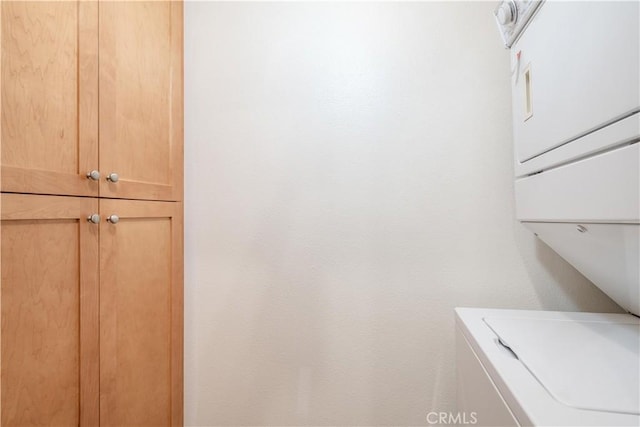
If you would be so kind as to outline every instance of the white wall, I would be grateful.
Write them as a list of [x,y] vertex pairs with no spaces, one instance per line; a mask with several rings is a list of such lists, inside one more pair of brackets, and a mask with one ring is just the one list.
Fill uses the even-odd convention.
[[496,3],[193,3],[186,4],[185,28],[186,144],[186,245],[185,420],[188,425],[425,425],[427,412],[453,409],[455,403],[453,307],[470,306],[617,311],[616,305],[514,220],[508,55],[501,45],[490,14]]

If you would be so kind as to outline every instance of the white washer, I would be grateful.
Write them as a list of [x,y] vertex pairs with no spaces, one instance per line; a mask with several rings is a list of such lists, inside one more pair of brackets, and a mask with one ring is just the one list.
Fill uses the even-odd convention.
[[640,319],[630,314],[577,313],[473,308],[456,308],[457,375],[458,410],[471,419],[477,419],[477,425],[612,426],[640,426]]

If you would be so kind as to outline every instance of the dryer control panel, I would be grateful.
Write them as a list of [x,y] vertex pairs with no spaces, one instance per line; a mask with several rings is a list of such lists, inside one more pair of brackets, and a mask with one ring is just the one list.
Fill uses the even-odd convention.
[[494,16],[506,48],[510,48],[524,28],[535,11],[540,5],[543,0],[504,0],[499,3],[494,12]]

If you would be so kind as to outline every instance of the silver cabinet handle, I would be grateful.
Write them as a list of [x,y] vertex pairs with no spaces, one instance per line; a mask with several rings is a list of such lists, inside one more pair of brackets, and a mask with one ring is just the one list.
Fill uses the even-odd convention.
[[113,224],[117,224],[118,223],[120,219],[119,216],[114,214],[107,217],[107,221]]
[[114,172],[111,172],[106,178],[106,180],[114,183],[118,182],[119,178],[118,174]]
[[89,172],[87,172],[86,177],[94,181],[98,181],[100,177],[100,172],[97,170],[93,170]]
[[101,219],[99,214],[93,214],[87,217],[87,221],[93,223],[93,224],[97,224],[100,222],[100,218]]

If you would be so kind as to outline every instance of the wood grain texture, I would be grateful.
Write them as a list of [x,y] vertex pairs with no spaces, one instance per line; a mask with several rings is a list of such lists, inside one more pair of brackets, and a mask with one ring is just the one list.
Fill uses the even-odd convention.
[[171,416],[172,426],[182,426],[184,418],[183,412],[184,404],[184,364],[183,360],[184,350],[184,288],[183,284],[184,270],[184,232],[184,207],[183,202],[176,202],[174,208],[176,209],[172,228],[172,239],[174,246],[172,257],[172,277],[173,281],[171,303],[171,338],[172,346],[171,375],[172,383]]
[[83,0],[79,2],[78,42],[79,46],[78,67],[78,156],[78,167],[79,177],[85,186],[89,185],[89,193],[85,194],[97,196],[99,191],[99,183],[86,179],[86,173],[92,170],[99,170],[98,154],[99,154],[98,128],[99,112],[98,60],[99,56],[98,47],[98,0]]
[[87,222],[86,217],[97,210],[97,199],[8,194],[2,194],[2,244],[1,323],[1,418],[3,426],[70,425],[98,425],[98,379],[98,226]]
[[183,10],[183,1],[171,1],[171,15],[172,23],[171,30],[172,34],[171,38],[172,62],[171,87],[172,92],[171,99],[171,141],[173,153],[173,161],[172,165],[173,179],[173,200],[183,201],[184,161],[184,57],[183,51],[184,49]]
[[[2,164],[0,188],[6,192],[56,194],[49,196],[3,193],[0,199],[2,222],[0,229],[2,268],[0,338],[0,418],[2,425],[183,425],[183,314],[182,203],[68,197],[64,195],[96,196],[158,200],[181,200],[183,192],[183,106],[182,1],[104,2],[85,0],[58,2],[1,2],[0,41],[2,48],[0,79],[2,122],[0,145]],[[99,226],[86,222],[86,217],[100,210],[104,221]],[[85,173],[98,168],[103,176],[100,183],[87,180]],[[123,218],[117,226],[106,222],[105,217],[114,212]],[[110,172],[119,172],[121,179],[116,185],[103,179]]]
[[100,167],[104,174],[115,172],[121,177],[118,183],[111,183],[105,180],[101,180],[100,195],[104,197],[159,200],[176,200],[182,196],[182,26],[182,3],[165,1],[144,2],[101,2],[99,8],[99,41],[100,59],[99,76],[100,98]]
[[1,80],[2,116],[1,127],[2,191],[49,194],[98,195],[98,183],[86,179],[86,171],[98,168],[97,129],[98,88],[97,83],[97,5],[92,2],[36,2],[9,1],[0,3],[2,26],[2,67]]
[[100,373],[101,380],[100,399],[100,425],[109,426],[138,425],[143,426],[182,425],[182,216],[177,203],[102,199],[100,203],[101,215],[105,218],[115,213],[121,218],[117,224],[102,222],[100,249],[101,256],[100,327],[101,334]]

